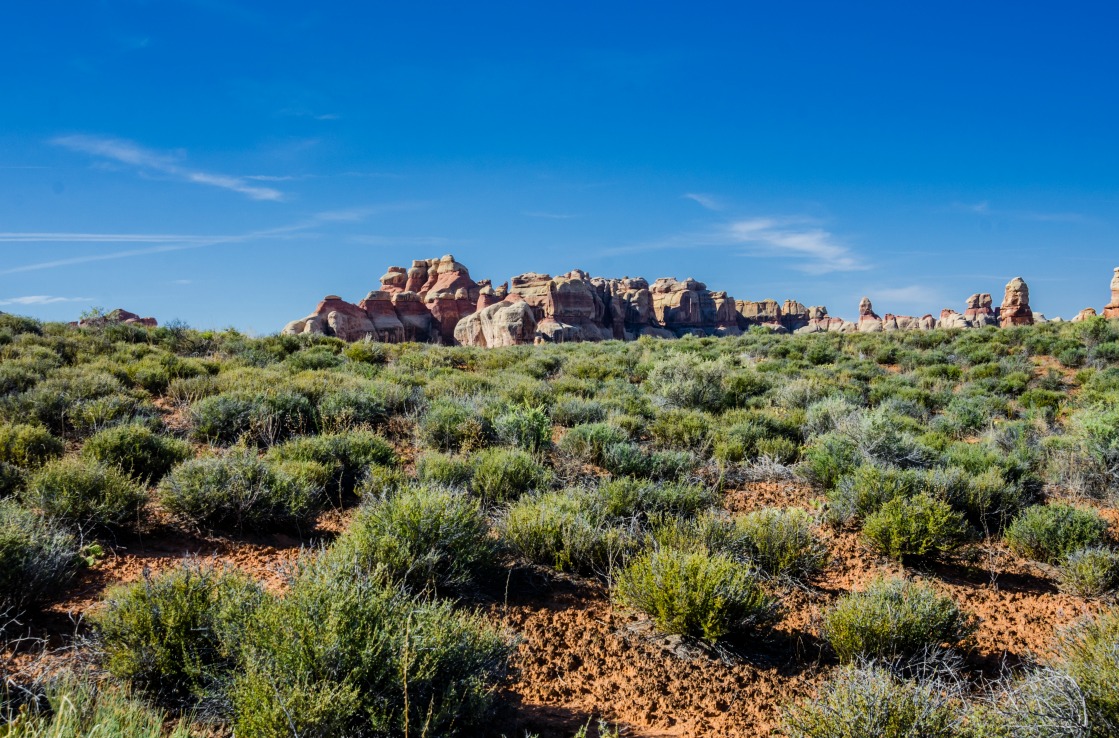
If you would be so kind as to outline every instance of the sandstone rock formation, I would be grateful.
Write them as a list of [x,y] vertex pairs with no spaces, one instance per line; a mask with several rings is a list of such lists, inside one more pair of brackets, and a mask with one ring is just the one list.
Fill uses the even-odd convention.
[[[830,316],[825,306],[806,306],[797,300],[737,300],[694,279],[659,278],[651,284],[642,277],[601,278],[576,269],[558,276],[531,272],[512,277],[509,283],[495,287],[490,280],[473,280],[465,266],[449,255],[436,259],[415,260],[410,268],[391,266],[380,279],[380,286],[355,305],[333,295],[324,298],[313,313],[284,327],[284,334],[321,333],[351,340],[369,339],[387,342],[414,341],[491,347],[538,342],[633,340],[641,337],[678,338],[688,335],[706,336],[735,335],[755,327],[794,333],[905,331],[1033,324],[1044,319],[1030,309],[1028,287],[1020,277],[1007,284],[1002,306],[995,310],[990,293],[976,293],[967,298],[964,313],[945,308],[936,319],[930,313],[919,317],[887,313],[880,318],[868,297],[861,298],[856,322]],[[1103,311],[1109,317],[1119,317],[1119,271],[1111,282],[1112,301]],[[1092,313],[1085,310],[1077,319],[1082,321]]]
[[1089,307],[1080,311],[1076,316],[1072,318],[1072,322],[1081,322],[1097,316],[1097,311],[1093,308]]
[[1035,320],[1029,304],[1029,288],[1021,277],[1015,277],[1006,285],[1003,302],[999,311],[999,322],[1002,327],[1025,325],[1032,325]]
[[1119,318],[1119,268],[1115,268],[1114,275],[1110,284],[1111,298],[1110,302],[1104,309],[1103,316],[1107,318]]
[[131,312],[118,308],[109,312],[84,318],[70,324],[82,327],[98,327],[115,324],[132,325],[137,325],[145,327],[157,327],[159,322],[153,317],[143,317]]

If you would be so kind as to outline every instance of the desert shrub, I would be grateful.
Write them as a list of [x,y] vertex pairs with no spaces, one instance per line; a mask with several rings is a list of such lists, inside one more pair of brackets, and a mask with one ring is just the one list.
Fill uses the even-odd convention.
[[685,517],[691,517],[712,506],[718,501],[719,495],[716,489],[704,485],[679,482],[656,482],[639,480],[634,478],[620,478],[603,483],[597,491],[603,510],[611,517],[617,519],[664,514]]
[[308,370],[323,370],[330,369],[340,366],[345,362],[345,358],[337,353],[327,346],[317,346],[296,352],[284,359],[284,363],[293,373]]
[[871,582],[866,591],[844,595],[825,616],[822,631],[825,638],[842,661],[847,663],[859,658],[905,659],[945,643],[952,645],[965,641],[974,630],[973,619],[963,613],[950,597],[939,595],[929,586],[898,578],[890,579],[880,578]]
[[1004,536],[1007,543],[1013,551],[1019,555],[1046,563],[1056,564],[1069,554],[1078,549],[1102,543],[1107,539],[1108,523],[1094,510],[1063,504],[1035,505],[1025,509],[1006,529]]
[[675,479],[695,466],[696,460],[693,454],[687,451],[648,451],[636,443],[628,442],[608,446],[601,463],[612,475],[622,477],[626,476],[653,479]]
[[448,736],[477,734],[489,712],[497,680],[504,671],[510,647],[481,617],[459,611],[445,601],[417,602],[375,578],[345,569],[340,563],[320,562],[305,565],[284,595],[267,599],[251,618],[231,692],[236,734],[273,738],[344,735],[359,738],[407,734]]
[[571,397],[560,400],[551,410],[552,420],[557,424],[564,427],[569,427],[605,421],[607,416],[607,410],[600,402],[576,397]]
[[489,527],[479,502],[459,492],[441,487],[413,486],[401,489],[390,495],[364,501],[349,528],[335,544],[334,554],[351,558],[367,569],[380,568],[391,580],[417,592],[428,590],[463,589],[494,564],[495,542],[489,535]]
[[144,425],[123,425],[98,432],[88,439],[82,448],[82,457],[117,467],[136,480],[146,484],[156,483],[175,465],[191,456],[191,446],[179,440],[159,435]]
[[296,461],[315,462],[325,466],[331,470],[330,488],[340,495],[351,495],[359,481],[371,466],[391,466],[397,463],[396,453],[390,443],[380,436],[368,430],[359,430],[346,433],[334,433],[295,438],[273,447],[266,453],[266,458],[280,462]]
[[589,463],[601,464],[605,458],[606,450],[613,445],[629,441],[624,430],[605,423],[592,423],[579,425],[570,429],[562,438],[559,445],[560,450],[576,458]]
[[24,488],[25,472],[18,467],[4,462],[0,462],[0,499],[4,499],[17,494]]
[[257,444],[271,445],[291,436],[312,431],[315,427],[314,408],[306,396],[291,391],[275,391],[255,394],[241,393],[224,393],[204,398],[191,406],[193,434],[199,440],[218,445],[230,445],[243,437]]
[[502,443],[533,452],[540,451],[551,444],[551,419],[542,407],[519,406],[510,409],[495,418],[493,425],[496,437]]
[[490,501],[506,501],[514,499],[527,491],[544,488],[550,485],[552,478],[551,472],[530,454],[524,451],[499,448],[482,450],[474,458],[474,472],[470,488],[477,494]]
[[660,413],[649,426],[649,433],[656,445],[662,448],[692,450],[701,450],[708,444],[714,419],[703,411],[675,409]]
[[37,606],[51,596],[59,593],[73,578],[81,564],[77,541],[71,534],[58,528],[38,515],[22,508],[13,500],[2,500],[0,504],[0,612],[9,617],[17,617],[27,610]]
[[363,340],[348,344],[341,354],[346,357],[355,362],[371,364],[383,364],[387,359],[387,352],[384,345],[370,340]]
[[420,482],[453,487],[468,488],[474,474],[474,466],[468,457],[444,454],[436,452],[429,452],[422,455],[416,463],[416,475]]
[[[37,709],[23,709],[10,715],[0,714],[6,723],[4,730],[5,738],[194,738],[197,734],[185,718],[172,722],[169,715],[133,697],[124,689],[116,685],[96,682],[91,678],[70,673],[50,679],[44,688]],[[4,690],[0,686],[0,699]]]
[[515,554],[533,563],[554,568],[559,571],[572,571],[585,574],[607,574],[635,547],[635,541],[627,530],[613,525],[609,515],[605,513],[593,492],[585,490],[564,490],[524,496],[509,506],[498,519],[497,528],[501,538]]
[[227,671],[232,668],[237,643],[246,618],[262,599],[262,590],[246,576],[234,570],[196,564],[188,564],[111,590],[105,597],[105,606],[93,615],[93,623],[105,653],[105,664],[111,673],[165,699],[175,700],[215,698]]
[[743,516],[736,521],[736,532],[741,542],[742,552],[761,572],[769,576],[802,579],[810,577],[823,568],[829,558],[827,548],[812,532],[813,518],[806,510],[799,508],[764,508]]
[[250,453],[234,453],[223,457],[210,457],[188,460],[171,471],[162,481],[158,490],[160,502],[168,511],[193,524],[214,529],[262,531],[289,529],[306,523],[322,504],[325,491],[305,483]]
[[679,355],[656,364],[650,373],[647,382],[649,391],[662,397],[671,408],[719,411],[726,403],[726,391],[723,385],[728,373],[725,365],[718,362],[701,360],[691,356]]
[[431,448],[448,451],[473,451],[486,445],[490,432],[489,424],[481,414],[470,405],[455,400],[441,399],[432,403],[420,420],[418,426],[421,442]]
[[72,431],[83,435],[111,425],[151,416],[153,412],[151,406],[127,391],[119,379],[108,373],[86,366],[70,367],[58,371],[15,398],[20,418],[33,419],[58,435]]
[[854,441],[847,436],[834,432],[828,432],[812,440],[806,447],[802,455],[803,473],[813,482],[826,490],[832,489],[840,479],[852,473],[859,466],[861,459]]
[[759,585],[755,574],[726,555],[699,551],[681,551],[669,548],[659,548],[633,558],[620,573],[615,584],[615,596],[619,602],[647,614],[661,632],[693,636],[714,641],[733,632],[769,624],[777,614],[777,603]]
[[767,437],[758,439],[756,446],[757,456],[771,458],[782,464],[786,464],[794,462],[799,454],[799,447],[796,442],[784,437]]
[[868,663],[841,667],[820,688],[816,697],[804,700],[786,709],[782,717],[782,734],[793,738],[963,738],[961,702],[953,690],[936,681],[915,681],[900,679],[881,665]]
[[852,474],[843,477],[827,495],[828,515],[832,521],[843,524],[856,520],[864,520],[877,511],[887,502],[897,497],[911,497],[919,488],[922,480],[916,471],[870,465],[864,465],[856,468]]
[[968,718],[966,738],[1089,738],[1090,732],[1083,694],[1075,681],[1067,674],[1056,669],[1038,667],[1016,676],[1002,680],[980,704],[973,706]]
[[46,516],[77,527],[101,529],[117,529],[136,522],[146,499],[146,493],[139,485],[115,467],[75,458],[64,458],[47,464],[31,477],[21,495],[22,500],[42,511]]
[[897,497],[885,502],[879,510],[867,516],[862,527],[863,534],[876,550],[901,562],[911,558],[936,558],[953,552],[965,538],[966,526],[962,514],[957,512],[946,502],[936,499],[923,492],[911,498]]
[[1103,546],[1088,546],[1069,553],[1061,563],[1058,576],[1062,589],[1077,595],[1087,597],[1100,596],[1119,588],[1119,552]]
[[1093,737],[1114,736],[1119,729],[1119,610],[1112,609],[1096,617],[1083,620],[1059,634],[1058,647],[1061,668],[1075,680],[1083,694],[1088,712]]
[[378,426],[387,419],[389,413],[382,399],[376,394],[367,390],[349,389],[342,389],[325,393],[319,400],[317,406],[319,428],[325,432],[341,432],[357,428]]
[[23,424],[0,424],[0,462],[27,468],[35,468],[62,454],[64,450],[63,442],[51,435],[49,431],[41,427]]

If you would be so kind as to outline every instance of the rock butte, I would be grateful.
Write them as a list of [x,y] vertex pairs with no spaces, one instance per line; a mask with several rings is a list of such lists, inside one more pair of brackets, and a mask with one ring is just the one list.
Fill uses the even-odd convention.
[[[574,341],[631,340],[644,336],[667,338],[738,335],[756,325],[786,333],[863,332],[1028,325],[1045,320],[1029,308],[1029,288],[1019,276],[1006,285],[1002,306],[994,308],[990,293],[977,293],[968,298],[963,314],[946,308],[939,316],[876,315],[870,300],[863,297],[856,322],[829,316],[825,306],[807,306],[794,300],[739,301],[722,291],[712,291],[696,279],[659,278],[651,284],[641,277],[602,278],[576,270],[557,276],[535,273],[521,274],[496,287],[488,280],[474,281],[465,266],[450,256],[414,261],[409,269],[392,265],[380,279],[380,286],[355,305],[334,295],[326,296],[309,316],[286,324],[283,334],[313,333],[331,335],[347,341],[370,340],[393,343],[412,341],[487,347]],[[1103,314],[1119,318],[1119,271],[1111,282],[1112,300]]]
[[141,317],[137,314],[118,308],[106,313],[81,319],[70,324],[80,327],[97,327],[114,324],[135,325],[146,327],[157,327],[159,322],[153,317]]

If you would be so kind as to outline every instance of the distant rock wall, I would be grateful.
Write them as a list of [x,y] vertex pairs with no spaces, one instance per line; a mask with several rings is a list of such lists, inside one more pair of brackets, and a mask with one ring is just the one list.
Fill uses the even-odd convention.
[[[632,340],[644,336],[667,338],[737,335],[756,326],[788,333],[871,332],[1028,325],[1045,319],[1030,309],[1028,285],[1018,276],[1006,285],[1002,305],[996,310],[990,293],[976,293],[967,298],[964,313],[945,308],[936,319],[930,313],[919,317],[876,313],[869,298],[861,299],[856,322],[829,316],[826,306],[807,306],[795,300],[737,300],[722,291],[712,291],[696,279],[659,278],[651,284],[642,277],[601,278],[576,270],[558,276],[536,273],[519,274],[497,288],[488,280],[474,281],[465,266],[450,256],[414,261],[409,269],[392,265],[380,279],[380,286],[355,305],[333,294],[324,298],[309,316],[286,324],[284,334],[316,333],[335,336],[347,341],[370,340],[392,343],[411,341],[488,347],[550,342]],[[1111,284],[1111,301],[1102,313],[1108,317],[1119,317],[1119,272],[1117,268]]]

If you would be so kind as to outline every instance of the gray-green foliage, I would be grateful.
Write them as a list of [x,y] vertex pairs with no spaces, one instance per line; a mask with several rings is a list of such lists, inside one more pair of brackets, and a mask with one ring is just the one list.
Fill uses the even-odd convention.
[[147,499],[145,490],[118,468],[78,458],[68,457],[48,463],[31,476],[20,496],[26,503],[42,511],[46,516],[79,528],[117,529],[136,524]]
[[0,612],[9,617],[18,617],[26,610],[41,604],[51,597],[59,595],[71,581],[81,566],[78,543],[74,536],[11,500],[0,500]]

